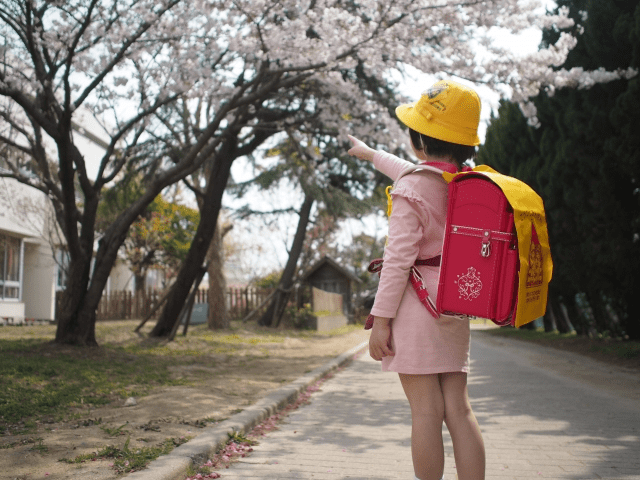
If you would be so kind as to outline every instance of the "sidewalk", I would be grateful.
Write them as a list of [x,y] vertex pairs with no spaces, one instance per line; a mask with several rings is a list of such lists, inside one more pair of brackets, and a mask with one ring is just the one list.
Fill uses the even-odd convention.
[[[512,340],[494,339],[474,330],[472,334],[472,370],[469,379],[470,396],[484,436],[487,456],[487,479],[640,479],[640,377],[577,355]],[[364,354],[323,385],[321,391],[313,394],[311,404],[293,412],[277,432],[268,434],[251,454],[221,473],[224,480],[278,479],[387,480],[409,480],[413,478],[410,449],[410,415],[408,406],[396,374],[380,373],[379,364]],[[445,429],[445,479],[452,480],[456,477],[450,438]]]

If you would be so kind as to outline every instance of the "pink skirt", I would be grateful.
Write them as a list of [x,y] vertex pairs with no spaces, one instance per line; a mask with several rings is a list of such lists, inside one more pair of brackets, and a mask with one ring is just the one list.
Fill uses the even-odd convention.
[[[432,374],[448,372],[469,372],[469,357],[470,333],[469,320],[463,320],[448,316],[441,316],[436,320],[420,302],[412,286],[408,282],[396,315],[391,324],[394,356],[382,357],[382,370],[408,374]],[[424,278],[431,298],[435,301],[437,294],[438,268],[428,267],[418,267]]]

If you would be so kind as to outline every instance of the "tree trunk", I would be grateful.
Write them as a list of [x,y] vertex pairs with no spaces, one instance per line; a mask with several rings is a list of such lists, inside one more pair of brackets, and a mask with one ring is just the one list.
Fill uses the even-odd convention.
[[595,330],[590,319],[582,307],[578,304],[577,295],[575,295],[568,299],[566,306],[569,313],[571,321],[579,335],[585,335],[591,337],[595,335]]
[[588,335],[588,326],[583,319],[580,314],[577,308],[574,296],[572,295],[567,298],[563,298],[563,303],[568,314],[570,321],[574,327],[578,335]]
[[624,319],[622,323],[622,327],[630,340],[640,340],[640,304],[637,297],[638,288],[640,288],[640,282],[635,281],[635,288],[632,284],[629,290],[630,294],[626,296],[626,306]]
[[553,295],[549,295],[549,308],[553,315],[556,327],[559,333],[564,334],[571,332],[571,328],[564,313],[564,310],[557,296]]
[[303,245],[312,207],[315,200],[310,194],[306,194],[299,213],[299,220],[296,232],[289,255],[288,260],[278,284],[277,289],[266,311],[258,321],[259,325],[272,326],[277,326],[284,313],[293,283],[297,263],[301,254]]
[[84,304],[87,288],[91,257],[83,255],[74,260],[70,261],[66,287],[60,305],[60,311],[56,314],[58,321],[56,330],[55,343],[83,346],[98,346],[95,337],[95,320],[88,319],[80,316],[80,312]]
[[[93,267],[92,262],[95,239],[95,222],[100,195],[85,175],[79,175],[79,181],[84,198],[82,213],[76,207],[76,193],[74,164],[83,165],[84,161],[81,154],[70,141],[57,143],[60,166],[58,174],[63,192],[62,206],[56,206],[56,218],[63,231],[70,258],[67,284],[61,305],[55,339],[56,343],[84,346],[97,346],[95,335],[96,311],[119,250],[126,238],[130,226],[142,211],[143,212],[167,183],[158,183],[127,209],[112,223],[100,240]],[[82,227],[78,233],[78,225]],[[68,135],[62,138],[72,138]]]
[[[127,230],[121,225],[119,235],[105,234],[100,241],[92,272],[91,271],[91,255],[82,255],[70,261],[68,283],[63,298],[55,342],[60,343],[78,345],[96,346],[95,332],[96,312],[101,298],[119,249],[126,237]],[[89,276],[91,272],[91,281],[89,283]]]
[[603,333],[609,330],[610,328],[608,316],[602,307],[601,294],[596,291],[588,291],[586,294],[587,303],[592,313],[596,328],[598,333]]
[[207,270],[206,266],[202,266],[197,275],[192,290],[184,307],[179,317],[179,321],[174,326],[174,328],[168,340],[172,340],[175,338],[175,334],[179,326],[180,321],[184,318],[184,323],[183,336],[186,336],[191,319],[193,308],[200,284]]
[[214,330],[227,329],[230,324],[230,317],[226,300],[226,280],[223,271],[224,264],[223,247],[223,237],[232,229],[232,225],[227,225],[222,226],[218,225],[207,253],[208,273],[209,282],[208,301],[208,316],[207,321],[209,329]]
[[553,312],[550,306],[548,306],[545,314],[543,317],[543,321],[544,331],[547,333],[551,333],[556,331]]
[[[63,299],[56,332],[55,342],[66,344],[96,346],[95,332],[96,312],[120,247],[126,238],[127,230],[122,222],[113,230],[120,229],[117,234],[109,233],[105,234],[100,241],[91,272],[91,254],[83,254],[70,260],[68,282]],[[92,277],[89,283],[90,272]]]
[[637,299],[633,299],[632,301],[628,302],[627,312],[626,313],[627,317],[624,326],[625,332],[629,339],[637,341],[640,340],[640,306],[638,303]]
[[163,311],[150,336],[155,337],[169,337],[182,309],[200,269],[204,262],[208,248],[215,232],[221,206],[222,198],[230,173],[230,169],[233,162],[236,146],[235,141],[231,140],[225,143],[215,160],[208,179],[202,207],[199,225],[189,250],[175,281],[175,286],[168,297]]
[[144,292],[146,285],[146,271],[142,272],[134,273],[134,286],[136,293],[139,293]]
[[[60,179],[63,195],[64,212],[57,212],[57,220],[63,232],[69,253],[69,261],[67,283],[63,297],[56,330],[55,343],[68,344],[83,346],[96,346],[95,331],[95,306],[92,316],[88,317],[82,313],[86,310],[87,290],[91,275],[91,265],[94,243],[94,225],[98,202],[98,196],[83,182],[84,204],[80,233],[78,229],[78,212],[76,204],[75,187],[74,158],[78,164],[83,162],[82,156],[76,147],[70,141],[71,135],[64,140],[57,143],[60,166],[58,173]],[[66,130],[70,131],[70,123]]]

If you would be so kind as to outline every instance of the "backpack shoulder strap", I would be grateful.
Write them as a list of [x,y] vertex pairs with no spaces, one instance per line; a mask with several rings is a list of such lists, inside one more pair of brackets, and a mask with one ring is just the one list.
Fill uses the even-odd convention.
[[395,186],[401,178],[409,174],[416,172],[424,171],[434,173],[444,179],[442,175],[444,171],[435,167],[428,165],[421,165],[411,164],[404,168],[400,173],[391,186],[387,187],[385,191],[387,198],[387,215],[390,216],[392,209],[392,204],[391,191]]
[[395,180],[394,185],[403,177],[408,174],[419,171],[425,171],[434,173],[441,177],[444,171],[435,167],[428,165],[423,164],[417,165],[413,164],[409,165],[402,170],[399,175]]

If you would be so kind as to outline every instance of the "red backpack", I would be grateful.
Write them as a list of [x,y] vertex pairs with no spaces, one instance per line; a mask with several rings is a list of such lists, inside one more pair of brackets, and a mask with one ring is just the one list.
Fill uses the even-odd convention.
[[[443,174],[449,180],[447,216],[441,256],[421,261],[417,264],[440,265],[438,293],[435,304],[429,295],[419,272],[413,265],[409,278],[420,300],[435,318],[439,318],[440,314],[470,316],[486,318],[501,326],[509,324],[520,326],[533,320],[538,316],[527,315],[516,323],[516,312],[518,305],[518,296],[524,287],[537,293],[526,292],[526,302],[546,303],[546,288],[551,276],[551,263],[546,235],[546,222],[542,213],[542,223],[538,222],[538,227],[544,226],[545,246],[545,260],[533,221],[527,236],[520,214],[535,214],[522,209],[522,200],[534,196],[541,201],[535,192],[518,180],[498,174],[484,165],[477,170],[460,174]],[[443,171],[425,164],[409,166],[401,173],[396,182],[406,174],[424,170],[442,175]],[[521,274],[521,251],[524,245],[527,250],[525,283]],[[512,201],[517,207],[521,229],[517,231],[513,208],[503,189],[510,193]],[[375,259],[368,268],[370,272],[379,272],[382,268],[382,259]],[[524,312],[539,316],[539,307]],[[370,316],[365,327],[370,329],[374,319]],[[520,191],[514,196],[511,192],[514,188]],[[499,186],[494,179],[504,184]],[[537,200],[532,203],[538,207]]]
[[518,285],[518,243],[515,229],[513,209],[499,186],[483,175],[471,173],[455,177],[448,185],[448,205],[436,306],[438,311],[444,314],[461,314],[490,319],[498,325],[505,325],[511,322],[516,309]]

